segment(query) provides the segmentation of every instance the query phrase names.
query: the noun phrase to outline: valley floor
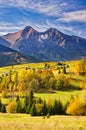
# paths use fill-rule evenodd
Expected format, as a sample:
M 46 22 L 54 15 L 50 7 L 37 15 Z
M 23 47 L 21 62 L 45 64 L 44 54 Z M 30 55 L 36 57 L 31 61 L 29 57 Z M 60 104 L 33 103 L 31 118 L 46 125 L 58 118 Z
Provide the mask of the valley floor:
M 0 113 L 0 130 L 86 130 L 86 116 L 50 116 L 50 118 L 44 117 L 40 116 L 42 117 L 31 117 L 30 115 L 22 114 L 7 114 L 9 113 L 4 114 Z

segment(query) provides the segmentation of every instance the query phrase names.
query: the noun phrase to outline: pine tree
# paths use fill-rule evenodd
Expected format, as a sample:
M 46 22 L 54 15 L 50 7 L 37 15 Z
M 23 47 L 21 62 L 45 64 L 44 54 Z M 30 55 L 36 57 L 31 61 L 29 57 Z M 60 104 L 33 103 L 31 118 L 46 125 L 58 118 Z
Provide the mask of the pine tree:
M 21 113 L 22 111 L 22 105 L 20 99 L 17 103 L 16 107 L 16 111 L 17 113 Z
M 31 109 L 33 102 L 33 97 L 34 99 L 33 92 L 31 90 L 28 97 L 29 101 L 28 108 L 30 112 L 30 108 Z
M 20 99 L 19 96 L 17 96 L 16 101 L 17 103 Z
M 37 101 L 37 103 L 42 104 L 43 102 L 40 96 Z
M 63 106 L 61 101 L 59 100 L 55 100 L 54 103 L 54 108 L 53 106 L 54 111 L 53 109 L 54 115 L 57 114 L 61 114 L 59 115 L 63 114 Z
M 44 99 L 42 110 L 43 115 L 46 115 L 48 111 L 47 112 L 47 108 L 46 101 Z
M 33 100 L 33 96 L 34 98 L 33 94 L 32 90 L 31 92 L 30 90 L 29 97 L 29 102 L 32 102 Z
M 59 99 L 58 101 L 58 105 L 57 114 L 58 114 L 62 115 L 63 113 L 63 105 L 61 101 Z
M 1 110 L 2 113 L 6 113 L 6 109 L 5 105 L 2 105 Z
M 58 104 L 57 100 L 55 100 L 54 103 L 53 109 L 53 113 L 54 115 L 57 114 Z
M 53 115 L 54 111 L 53 113 L 53 106 L 51 105 L 50 104 L 47 108 L 48 113 L 49 115 Z
M 30 91 L 29 95 L 25 97 L 24 104 L 24 106 L 23 111 L 28 114 L 29 114 L 31 107 L 33 103 L 33 97 L 34 99 L 33 93 L 34 92 Z
M 26 109 L 26 114 L 29 114 L 30 113 L 31 105 L 28 105 Z
M 1 98 L 0 101 L 0 113 L 1 111 L 2 105 Z
M 29 104 L 29 100 L 27 95 L 24 100 L 23 108 L 23 112 L 26 113 L 27 107 Z
M 36 107 L 34 103 L 33 104 L 30 110 L 30 115 L 32 116 L 36 116 L 37 111 L 36 113 Z

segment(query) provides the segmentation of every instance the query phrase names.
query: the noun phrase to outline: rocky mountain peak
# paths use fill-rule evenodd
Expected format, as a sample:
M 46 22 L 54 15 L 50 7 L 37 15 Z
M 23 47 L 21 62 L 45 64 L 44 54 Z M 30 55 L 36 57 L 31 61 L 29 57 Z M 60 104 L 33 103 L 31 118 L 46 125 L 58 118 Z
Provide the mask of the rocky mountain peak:
M 28 39 L 30 36 L 34 35 L 34 37 L 37 33 L 38 35 L 38 32 L 30 26 L 26 26 L 22 32 L 21 36 L 24 38 Z

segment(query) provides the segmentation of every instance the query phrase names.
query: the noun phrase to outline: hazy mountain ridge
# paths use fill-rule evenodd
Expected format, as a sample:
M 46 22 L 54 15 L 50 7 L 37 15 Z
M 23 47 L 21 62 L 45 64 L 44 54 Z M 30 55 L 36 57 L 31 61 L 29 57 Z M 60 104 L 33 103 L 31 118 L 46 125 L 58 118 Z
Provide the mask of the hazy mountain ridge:
M 2 45 L 0 45 L 0 66 L 12 65 L 17 64 L 25 63 L 29 62 L 34 61 L 32 57 L 27 57 L 20 53 L 15 50 L 12 49 Z
M 25 29 L 18 32 L 9 34 L 8 34 L 2 37 L 10 43 L 9 47 L 10 47 L 24 54 L 25 55 L 29 55 L 34 56 L 39 59 L 45 61 L 45 60 L 48 61 L 48 60 L 52 61 L 56 61 L 73 60 L 78 59 L 82 57 L 86 57 L 86 39 L 81 38 L 76 36 L 70 36 L 63 33 L 54 28 L 51 28 L 44 32 L 39 32 L 32 28 L 33 27 L 28 26 L 24 28 Z

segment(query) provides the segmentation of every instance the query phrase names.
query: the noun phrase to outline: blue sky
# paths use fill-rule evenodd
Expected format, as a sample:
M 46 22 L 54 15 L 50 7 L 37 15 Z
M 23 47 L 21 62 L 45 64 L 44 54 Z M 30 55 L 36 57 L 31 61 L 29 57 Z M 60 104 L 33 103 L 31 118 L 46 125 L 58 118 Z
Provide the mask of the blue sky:
M 0 35 L 3 35 L 9 33 L 18 31 L 22 29 L 26 26 L 31 26 L 37 30 L 37 31 L 42 32 L 46 30 L 51 27 L 55 28 L 60 31 L 67 34 L 72 35 L 80 36 L 81 37 L 86 38 L 86 0 L 0 0 Z

